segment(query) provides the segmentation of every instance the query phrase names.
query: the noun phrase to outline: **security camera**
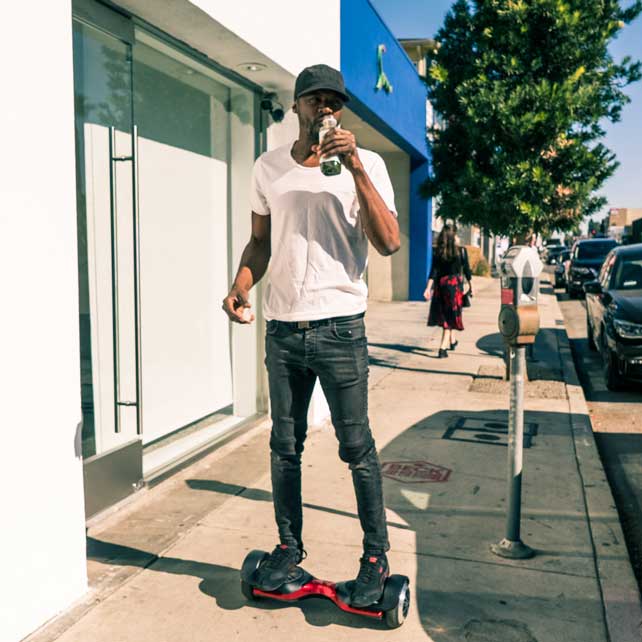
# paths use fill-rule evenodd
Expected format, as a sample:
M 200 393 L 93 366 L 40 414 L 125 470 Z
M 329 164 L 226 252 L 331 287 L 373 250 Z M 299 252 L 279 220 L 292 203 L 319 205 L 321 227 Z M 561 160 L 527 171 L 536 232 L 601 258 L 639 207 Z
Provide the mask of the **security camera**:
M 261 100 L 260 105 L 261 109 L 269 112 L 274 122 L 281 122 L 284 118 L 285 112 L 283 106 L 278 99 L 276 92 L 269 92 L 264 94 Z

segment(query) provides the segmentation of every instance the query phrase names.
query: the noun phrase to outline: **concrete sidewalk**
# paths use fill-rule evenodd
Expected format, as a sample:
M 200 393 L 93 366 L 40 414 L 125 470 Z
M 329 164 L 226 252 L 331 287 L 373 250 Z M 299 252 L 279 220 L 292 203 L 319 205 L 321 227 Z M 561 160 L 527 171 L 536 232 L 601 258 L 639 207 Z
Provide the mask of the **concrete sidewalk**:
M 576 378 L 560 311 L 550 288 L 542 287 L 542 327 L 526 387 L 526 421 L 533 436 L 525 455 L 522 530 L 523 540 L 538 551 L 535 558 L 517 563 L 495 557 L 488 548 L 504 535 L 506 492 L 506 438 L 501 428 L 507 418 L 508 384 L 503 381 L 502 343 L 497 331 L 499 289 L 496 280 L 477 279 L 473 307 L 465 311 L 466 330 L 448 359 L 437 359 L 438 332 L 425 326 L 427 305 L 416 303 L 371 304 L 367 319 L 371 356 L 370 417 L 385 472 L 385 495 L 392 548 L 389 554 L 392 571 L 411 577 L 412 605 L 407 621 L 398 631 L 342 612 L 323 599 L 287 606 L 262 600 L 249 605 L 240 593 L 238 567 L 251 548 L 272 549 L 276 540 L 270 490 L 267 421 L 150 491 L 88 531 L 92 591 L 82 603 L 29 639 L 33 642 L 161 642 L 323 640 L 433 640 L 437 642 L 639 642 L 642 617 L 637 590 L 611 495 L 594 444 L 583 395 Z M 309 554 L 304 566 L 318 578 L 346 580 L 357 573 L 361 538 L 350 474 L 338 457 L 335 438 L 330 425 L 311 430 L 304 455 L 305 546 Z M 431 471 L 433 481 L 423 481 L 419 471 Z

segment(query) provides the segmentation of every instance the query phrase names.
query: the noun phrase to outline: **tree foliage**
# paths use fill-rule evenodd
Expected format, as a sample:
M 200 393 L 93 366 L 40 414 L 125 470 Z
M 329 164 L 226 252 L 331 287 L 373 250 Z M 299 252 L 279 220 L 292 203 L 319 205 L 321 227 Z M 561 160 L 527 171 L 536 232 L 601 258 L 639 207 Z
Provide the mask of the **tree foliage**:
M 616 63 L 607 49 L 612 38 L 642 11 L 642 0 L 637 0 L 625 10 L 617 0 L 456 0 L 436 38 L 437 45 L 429 57 L 428 94 L 441 123 L 430 131 L 433 142 L 433 173 L 423 186 L 424 196 L 440 197 L 440 216 L 479 225 L 497 234 L 522 235 L 530 231 L 569 230 L 606 203 L 594 193 L 618 167 L 614 154 L 599 141 L 604 135 L 603 122 L 619 120 L 623 106 L 629 101 L 623 88 L 641 77 L 640 63 L 627 58 Z

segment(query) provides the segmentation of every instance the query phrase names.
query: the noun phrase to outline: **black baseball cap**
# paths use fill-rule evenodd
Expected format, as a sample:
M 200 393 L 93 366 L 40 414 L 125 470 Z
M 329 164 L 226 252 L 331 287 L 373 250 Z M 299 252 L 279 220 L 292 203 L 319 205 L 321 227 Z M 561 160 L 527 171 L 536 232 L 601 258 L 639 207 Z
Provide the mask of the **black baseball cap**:
M 296 79 L 295 83 L 294 96 L 295 100 L 302 96 L 318 90 L 330 90 L 335 92 L 340 95 L 345 102 L 349 101 L 349 97 L 346 93 L 344 79 L 341 72 L 325 64 L 318 64 L 303 69 Z

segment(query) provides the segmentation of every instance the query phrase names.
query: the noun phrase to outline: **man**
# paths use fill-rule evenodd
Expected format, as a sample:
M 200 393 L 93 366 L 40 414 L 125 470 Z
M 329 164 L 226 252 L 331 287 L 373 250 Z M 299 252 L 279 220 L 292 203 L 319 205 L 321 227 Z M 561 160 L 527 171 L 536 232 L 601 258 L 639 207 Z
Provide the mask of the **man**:
M 253 319 L 247 294 L 269 268 L 263 304 L 267 322 L 266 355 L 273 426 L 270 439 L 273 498 L 280 543 L 258 569 L 257 583 L 264 590 L 274 590 L 283 584 L 304 556 L 302 537 L 301 461 L 306 435 L 308 407 L 317 376 L 327 398 L 342 460 L 350 464 L 363 536 L 363 554 L 351 599 L 353 606 L 366 606 L 378 600 L 389 572 L 386 552 L 389 548 L 384 509 L 380 466 L 367 415 L 368 360 L 364 321 L 367 289 L 362 277 L 367 263 L 368 239 L 383 256 L 396 252 L 400 245 L 392 186 L 382 159 L 375 153 L 357 148 L 354 134 L 338 127 L 328 132 L 319 147 L 318 137 L 324 116 L 332 115 L 340 125 L 343 105 L 348 100 L 341 72 L 321 64 L 304 69 L 296 79 L 293 110 L 300 121 L 297 141 L 263 154 L 255 163 L 251 188 L 252 236 L 242 255 L 236 279 L 222 306 L 232 321 L 249 324 Z M 343 167 L 340 175 L 326 176 L 320 170 L 320 159 L 338 154 Z

